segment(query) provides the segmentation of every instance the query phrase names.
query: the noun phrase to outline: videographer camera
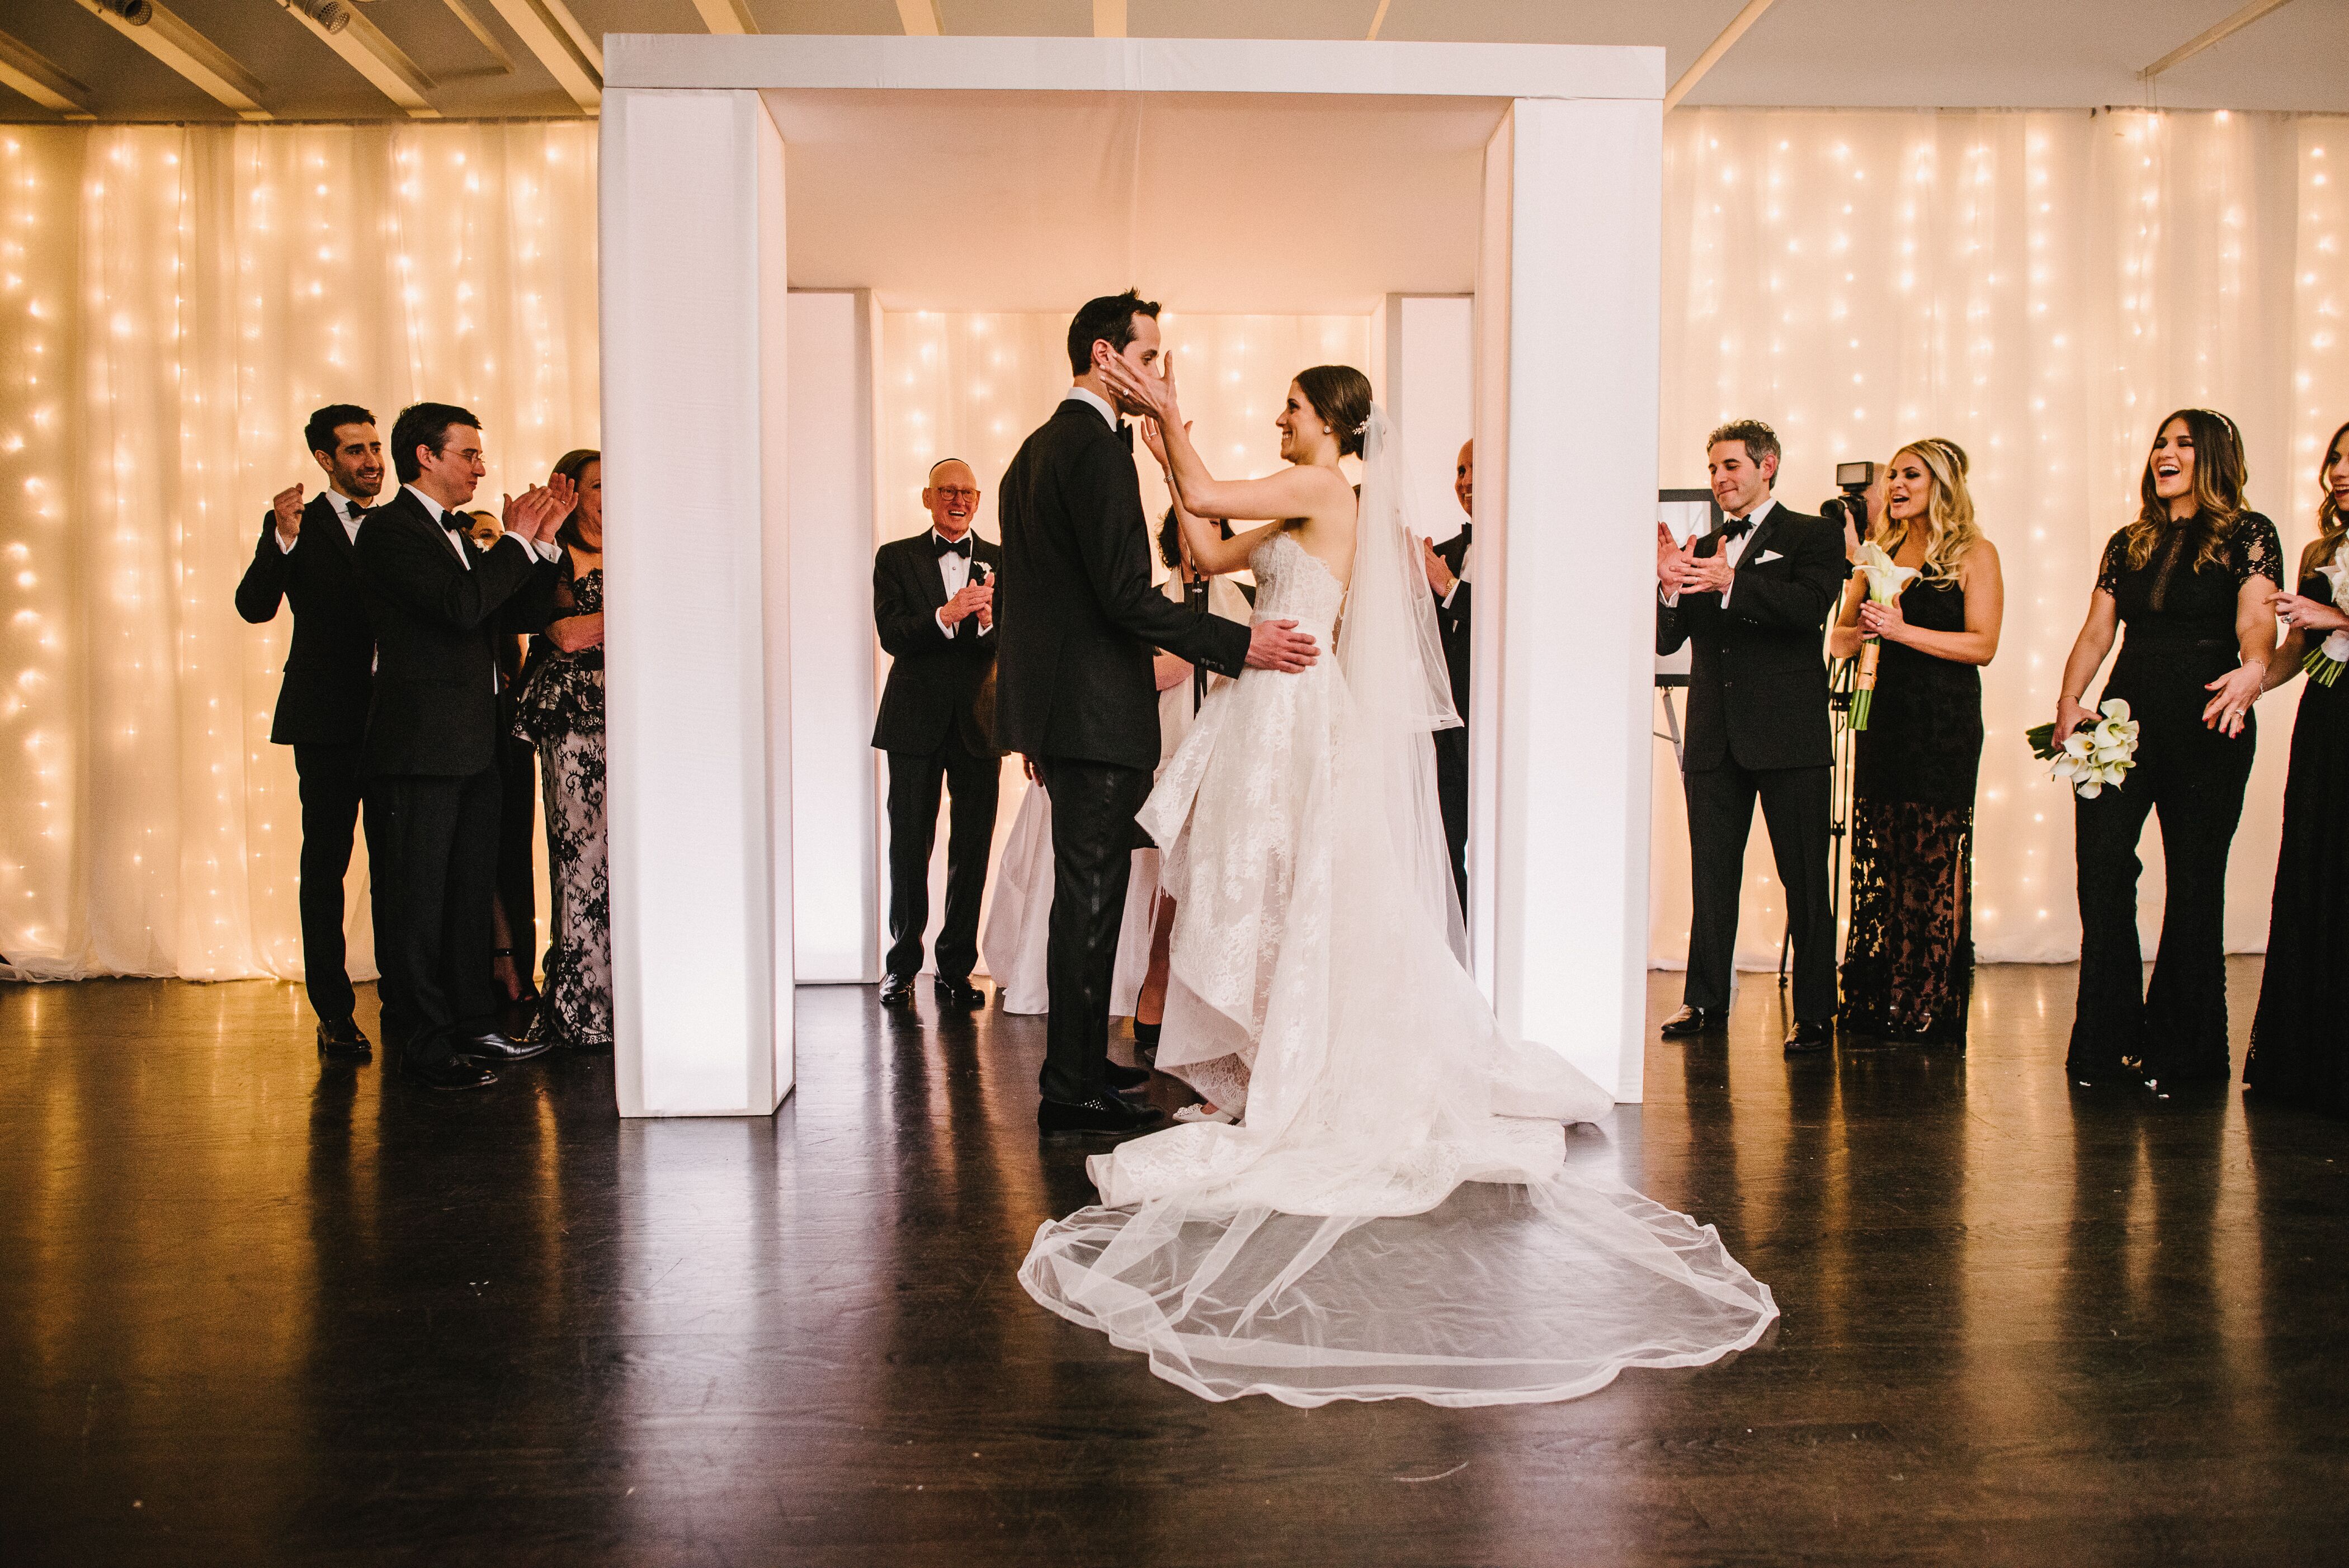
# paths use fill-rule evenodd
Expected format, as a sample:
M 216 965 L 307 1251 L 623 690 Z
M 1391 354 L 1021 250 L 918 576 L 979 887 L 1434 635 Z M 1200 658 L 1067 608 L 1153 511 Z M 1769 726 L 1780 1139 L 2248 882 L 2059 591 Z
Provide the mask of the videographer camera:
M 1884 516 L 1883 489 L 1886 473 L 1884 465 L 1871 461 L 1838 462 L 1835 478 L 1842 493 L 1822 503 L 1820 516 L 1843 530 L 1847 561 L 1856 562 L 1859 547 L 1868 537 L 1872 520 Z

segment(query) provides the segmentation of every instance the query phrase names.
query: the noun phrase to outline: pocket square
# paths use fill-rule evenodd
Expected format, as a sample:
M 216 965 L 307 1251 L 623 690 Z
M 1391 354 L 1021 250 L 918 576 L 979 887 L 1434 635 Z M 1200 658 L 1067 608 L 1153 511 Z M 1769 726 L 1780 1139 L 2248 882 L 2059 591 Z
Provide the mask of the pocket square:
M 1783 559 L 1783 555 L 1779 552 L 1773 551 L 1765 551 L 1752 563 L 1757 565 Z

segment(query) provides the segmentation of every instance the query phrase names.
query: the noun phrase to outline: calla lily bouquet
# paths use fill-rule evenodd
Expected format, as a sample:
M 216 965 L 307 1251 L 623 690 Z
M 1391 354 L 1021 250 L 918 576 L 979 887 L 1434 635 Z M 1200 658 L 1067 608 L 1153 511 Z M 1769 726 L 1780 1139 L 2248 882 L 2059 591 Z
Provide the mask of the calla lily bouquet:
M 2025 734 L 2035 757 L 2052 762 L 2051 778 L 2069 784 L 2081 799 L 2095 799 L 2106 786 L 2119 789 L 2127 771 L 2133 768 L 2140 727 L 2126 701 L 2115 697 L 2101 705 L 2099 720 L 2081 727 L 2059 741 L 2052 723 L 2033 727 Z
M 1920 576 L 1918 569 L 1898 566 L 1881 546 L 1871 541 L 1860 545 L 1857 563 L 1868 582 L 1868 601 L 1879 604 L 1896 603 L 1909 581 Z M 1880 653 L 1880 638 L 1873 635 L 1864 638 L 1858 662 L 1850 709 L 1850 727 L 1856 731 L 1868 729 Z
M 2310 651 L 2302 661 L 2302 669 L 2313 682 L 2331 687 L 2349 660 L 2349 631 L 2335 631 L 2317 648 Z M 2343 557 L 2349 552 L 2349 540 L 2336 549 L 2331 562 L 2318 569 L 2331 584 L 2333 602 L 2336 607 L 2349 603 L 2349 593 L 2344 593 L 2344 586 L 2349 586 L 2349 562 Z

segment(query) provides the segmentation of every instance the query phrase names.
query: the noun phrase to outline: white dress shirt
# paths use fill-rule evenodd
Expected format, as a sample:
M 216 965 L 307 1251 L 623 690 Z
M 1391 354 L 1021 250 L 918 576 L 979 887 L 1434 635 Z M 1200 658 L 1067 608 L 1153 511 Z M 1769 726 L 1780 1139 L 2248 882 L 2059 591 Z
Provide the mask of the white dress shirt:
M 1775 506 L 1775 498 L 1766 498 L 1746 514 L 1753 526 L 1734 538 L 1723 538 L 1716 552 L 1726 558 L 1731 564 L 1733 578 L 1731 587 L 1721 591 L 1721 603 L 1724 608 L 1728 605 L 1733 587 L 1733 574 L 1746 546 L 1755 536 L 1767 514 Z M 1677 606 L 1680 595 L 1676 593 L 1663 597 L 1667 605 Z
M 1080 386 L 1072 386 L 1064 396 L 1063 401 L 1081 400 L 1090 405 L 1099 412 L 1113 431 L 1119 423 L 1116 410 L 1105 400 L 1089 389 Z
M 331 489 L 326 494 L 332 507 L 350 540 L 354 544 L 363 516 L 360 503 Z M 290 536 L 280 528 L 274 532 L 282 552 L 290 553 L 295 546 L 297 536 Z
M 936 558 L 948 600 L 968 583 L 971 568 L 971 558 L 948 550 Z M 955 628 L 946 622 L 942 607 L 933 614 L 940 631 L 951 639 L 955 634 Z M 953 543 L 957 542 L 947 541 L 934 527 L 928 537 L 936 542 Z M 978 624 L 978 634 L 984 635 L 991 634 L 991 624 Z M 962 536 L 963 541 L 975 540 L 975 534 L 967 530 Z M 976 623 L 976 614 L 968 618 Z
M 1441 602 L 1442 606 L 1448 609 L 1455 597 L 1460 586 L 1471 582 L 1475 557 L 1475 546 L 1473 539 L 1462 552 L 1461 563 L 1455 577 L 1454 587 L 1446 592 Z

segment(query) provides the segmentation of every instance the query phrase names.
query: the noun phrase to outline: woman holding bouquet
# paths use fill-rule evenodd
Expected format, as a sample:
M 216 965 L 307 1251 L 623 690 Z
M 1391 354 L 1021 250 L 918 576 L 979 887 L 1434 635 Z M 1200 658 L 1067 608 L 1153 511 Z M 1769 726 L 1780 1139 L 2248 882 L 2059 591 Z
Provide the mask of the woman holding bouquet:
M 1973 805 L 1983 735 L 1980 670 L 1996 653 L 2002 618 L 2002 581 L 1997 551 L 1979 531 L 1966 484 L 1967 455 L 1954 443 L 1935 437 L 1904 447 L 1889 465 L 1883 501 L 1869 541 L 1895 568 L 1912 572 L 1889 603 L 1878 602 L 1865 575 L 1853 578 L 1829 645 L 1837 657 L 1858 657 L 1868 638 L 1878 641 L 1874 689 L 1857 738 L 1852 811 L 1852 914 L 1842 979 L 1841 1024 L 1848 1036 L 1964 1044 L 1971 975 L 1971 861 Z
M 2226 865 L 2253 758 L 2255 729 L 2250 709 L 2265 683 L 2275 638 L 2271 602 L 2281 579 L 2281 545 L 2271 521 L 2243 505 L 2246 466 L 2239 432 L 2230 418 L 2208 409 L 2182 409 L 2162 421 L 2142 475 L 2140 516 L 2113 535 L 2105 552 L 2085 622 L 2066 664 L 2054 726 L 2058 740 L 2097 718 L 2081 701 L 2124 621 L 2129 629 L 2102 696 L 2125 700 L 2140 728 L 2135 765 L 2123 782 L 2075 801 L 2077 892 L 2083 934 L 2077 1005 L 2066 1067 L 2076 1082 L 2106 1083 L 2126 1073 L 2163 1092 L 2179 1083 L 2224 1082 L 2230 1071 L 2222 934 Z M 2160 945 L 2149 986 L 2143 982 L 2137 920 L 2137 845 L 2148 811 L 2160 812 L 2168 885 Z
M 2274 609 L 2290 629 L 2270 665 L 2266 685 L 2271 688 L 2301 673 L 2305 657 L 2312 673 L 2294 723 L 2266 964 L 2243 1078 L 2264 1101 L 2292 1102 L 2339 1114 L 2349 1113 L 2349 1055 L 2340 1036 L 2344 1006 L 2349 1006 L 2349 895 L 2343 873 L 2349 866 L 2349 684 L 2337 680 L 2349 639 L 2349 615 L 2336 606 L 2349 598 L 2334 592 L 2335 575 L 2349 581 L 2344 542 L 2349 535 L 2349 424 L 2332 437 L 2320 477 L 2325 491 L 2318 513 L 2319 535 L 2302 558 L 2298 593 L 2278 595 Z

